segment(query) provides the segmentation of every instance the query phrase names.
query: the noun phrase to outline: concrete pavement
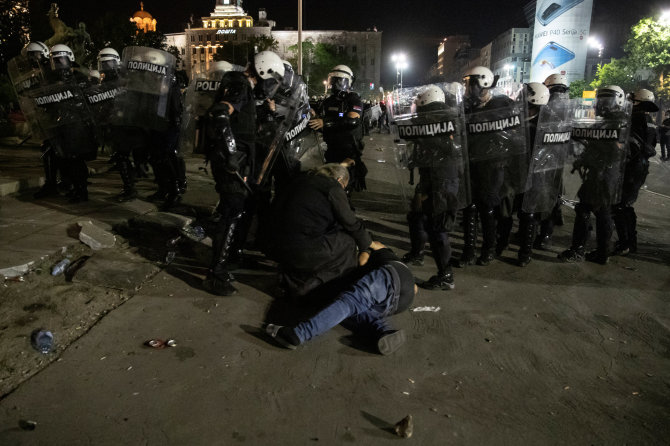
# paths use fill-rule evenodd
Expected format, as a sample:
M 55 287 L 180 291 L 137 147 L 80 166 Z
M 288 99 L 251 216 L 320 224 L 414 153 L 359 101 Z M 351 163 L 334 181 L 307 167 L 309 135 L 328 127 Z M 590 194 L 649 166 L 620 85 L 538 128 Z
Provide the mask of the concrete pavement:
M 199 289 L 204 263 L 185 254 L 150 279 L 131 299 L 107 315 L 65 350 L 57 352 L 59 358 L 0 402 L 0 444 L 283 444 L 388 444 L 399 440 L 389 428 L 409 413 L 415 418 L 415 432 L 410 442 L 427 445 L 460 444 L 665 444 L 670 433 L 670 353 L 669 268 L 670 258 L 668 169 L 654 160 L 647 190 L 642 192 L 638 204 L 640 247 L 635 256 L 613 258 L 609 265 L 558 263 L 555 255 L 568 245 L 573 214 L 565 208 L 567 224 L 557 229 L 553 251 L 537 253 L 527 268 L 515 267 L 516 245 L 490 266 L 455 270 L 456 289 L 449 292 L 420 292 L 414 306 L 440 307 L 438 312 L 408 312 L 394 318 L 394 323 L 408 331 L 408 345 L 391 357 L 373 355 L 341 326 L 293 352 L 271 345 L 259 330 L 263 322 L 281 322 L 293 309 L 269 296 L 274 284 L 274 268 L 261 260 L 258 268 L 238 272 L 240 294 L 229 298 L 216 298 Z M 123 206 L 109 201 L 119 182 L 111 172 L 93 178 L 92 203 L 76 209 L 57 200 L 36 203 L 22 195 L 2 198 L 1 223 L 10 226 L 16 234 L 1 241 L 24 240 L 26 253 L 34 244 L 59 247 L 62 230 L 52 237 L 45 219 L 63 227 L 82 215 L 108 225 L 154 209 L 142 201 Z M 376 238 L 402 254 L 409 248 L 403 202 L 389 136 L 373 134 L 367 141 L 365 158 L 370 170 L 368 191 L 357 195 L 354 204 Z M 192 187 L 184 202 L 199 206 L 214 205 L 211 181 L 198 170 L 199 160 L 188 163 Z M 157 351 L 143 346 L 145 340 L 155 337 L 176 339 L 177 347 Z M 413 268 L 417 276 L 426 280 L 435 270 L 429 258 L 425 266 Z M 461 250 L 462 235 L 456 230 L 452 236 L 456 254 Z M 38 422 L 31 432 L 18 426 L 22 419 Z M 22 222 L 38 211 L 43 213 L 20 232 Z

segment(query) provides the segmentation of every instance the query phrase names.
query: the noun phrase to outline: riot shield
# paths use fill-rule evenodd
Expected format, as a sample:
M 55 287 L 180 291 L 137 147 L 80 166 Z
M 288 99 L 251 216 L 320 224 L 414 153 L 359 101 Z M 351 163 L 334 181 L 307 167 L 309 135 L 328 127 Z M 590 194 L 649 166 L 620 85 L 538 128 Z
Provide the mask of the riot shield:
M 39 139 L 48 140 L 60 157 L 95 156 L 97 149 L 94 121 L 83 90 L 74 82 L 57 82 L 26 91 L 22 100 L 34 115 L 30 121 L 36 123 L 32 130 L 34 135 Z
M 283 144 L 285 144 L 285 137 L 290 130 L 296 130 L 294 126 L 296 122 L 300 122 L 299 126 L 305 121 L 305 127 L 307 121 L 298 119 L 301 114 L 305 104 L 309 104 L 306 101 L 307 96 L 306 89 L 306 84 L 301 80 L 293 85 L 289 96 L 284 102 L 282 99 L 283 114 L 283 118 L 277 126 L 276 131 L 260 170 L 257 179 L 257 184 L 261 185 L 268 180 L 270 171 L 279 154 Z
M 7 67 L 9 76 L 17 96 L 18 103 L 34 136 L 39 138 L 41 132 L 39 124 L 36 119 L 38 114 L 33 101 L 27 93 L 31 90 L 45 85 L 46 81 L 45 67 L 34 63 L 29 58 L 22 56 L 18 56 L 9 61 Z
M 182 123 L 180 143 L 180 153 L 204 153 L 204 134 L 202 126 L 203 118 L 206 114 L 207 110 L 213 105 L 215 95 L 220 85 L 220 79 L 213 79 L 209 78 L 198 78 L 191 82 L 186 91 L 184 103 L 184 111 L 182 117 Z
M 145 47 L 126 47 L 123 51 L 122 56 L 119 87 L 119 91 L 116 96 L 110 123 L 117 126 L 139 127 L 161 131 L 167 129 L 169 122 L 169 96 L 175 69 L 175 57 L 171 54 L 161 50 Z
M 522 205 L 523 212 L 530 213 L 542 213 L 551 211 L 562 191 L 562 179 L 563 169 L 567 162 L 571 144 L 571 134 L 576 101 L 556 99 L 541 108 L 538 118 L 533 148 L 531 154 L 528 177 Z
M 457 210 L 465 206 L 471 201 L 464 110 L 463 112 L 462 85 L 455 83 L 441 83 L 397 90 L 393 94 L 393 99 L 389 103 L 392 128 L 396 145 L 396 160 L 400 169 L 406 168 L 410 169 L 410 184 L 413 184 L 413 168 L 419 168 L 421 189 L 430 193 L 434 213 Z M 417 99 L 429 91 L 433 92 L 430 102 L 417 105 Z
M 303 170 L 323 164 L 323 154 L 321 150 L 317 133 L 308 126 L 311 116 L 309 112 L 309 104 L 306 104 L 298 113 L 293 127 L 286 132 L 282 149 L 283 162 L 285 162 L 289 170 L 293 171 L 297 169 Z
M 612 206 L 620 201 L 623 181 L 623 171 L 625 167 L 627 143 L 630 134 L 632 107 L 632 103 L 626 101 L 619 111 L 609 111 L 599 116 L 595 113 L 597 103 L 591 113 L 582 106 L 580 116 L 574 119 L 572 133 L 572 150 L 576 158 L 573 167 L 573 171 L 578 171 L 582 180 L 578 193 L 579 201 L 590 206 L 595 210 Z
M 526 185 L 528 165 L 527 102 L 522 93 L 515 101 L 505 96 L 494 96 L 485 106 L 474 110 L 466 115 L 468 147 L 473 200 L 491 207 L 498 206 L 502 197 L 510 197 L 523 191 Z
M 119 91 L 119 78 L 115 79 L 107 79 L 103 82 L 98 84 L 94 84 L 84 88 L 84 93 L 96 127 L 96 133 L 99 141 L 105 141 L 110 121 L 114 108 L 114 101 L 116 96 Z

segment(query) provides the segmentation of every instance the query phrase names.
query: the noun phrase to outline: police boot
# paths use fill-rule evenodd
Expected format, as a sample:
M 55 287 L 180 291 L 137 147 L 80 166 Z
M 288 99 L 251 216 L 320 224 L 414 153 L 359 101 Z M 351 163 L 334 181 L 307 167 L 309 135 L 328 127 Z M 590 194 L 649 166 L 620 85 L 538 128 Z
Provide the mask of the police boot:
M 627 207 L 626 210 L 628 235 L 629 243 L 629 249 L 631 253 L 637 253 L 637 234 L 636 227 L 637 219 L 635 211 L 633 207 Z
M 431 240 L 431 248 L 438 270 L 438 274 L 432 277 L 426 282 L 422 283 L 422 288 L 429 289 L 436 289 L 447 290 L 455 288 L 453 275 L 451 267 L 449 264 L 451 253 L 449 242 L 446 233 L 440 233 L 436 238 Z
M 588 253 L 585 258 L 586 260 L 604 265 L 608 263 L 609 253 L 609 245 L 613 230 L 611 218 L 608 211 L 596 216 L 596 233 L 597 249 Z
M 187 188 L 186 170 L 185 161 L 181 156 L 176 156 L 173 161 L 174 161 L 174 167 L 176 174 L 177 187 L 179 194 L 183 195 L 186 192 Z
M 127 157 L 119 156 L 116 161 L 116 165 L 121 177 L 123 183 L 123 187 L 121 192 L 117 198 L 119 202 L 123 202 L 131 200 L 137 197 L 137 191 L 135 188 L 135 173 L 130 161 Z
M 552 241 L 553 229 L 554 223 L 551 216 L 550 217 L 542 221 L 540 225 L 540 231 L 535 240 L 533 247 L 536 249 L 549 250 L 552 246 Z
M 473 204 L 463 209 L 463 216 L 464 244 L 463 251 L 460 258 L 457 263 L 458 267 L 462 268 L 475 263 L 475 250 L 477 234 L 477 213 L 476 206 Z
M 163 206 L 164 209 L 168 209 L 182 200 L 182 186 L 184 192 L 186 187 L 185 170 L 183 173 L 183 179 L 180 173 L 183 163 L 183 159 L 180 159 L 175 156 L 171 156 L 170 158 L 163 161 L 165 176 L 165 185 L 164 187 L 167 192 Z
M 613 220 L 615 224 L 618 240 L 615 244 L 614 248 L 613 255 L 619 255 L 624 256 L 630 253 L 630 244 L 628 222 L 628 217 L 625 207 L 619 205 L 614 208 Z
M 41 198 L 58 195 L 57 177 L 58 169 L 57 160 L 52 148 L 48 147 L 45 151 L 42 156 L 43 165 L 45 177 L 45 184 L 34 194 L 34 198 Z
M 521 216 L 520 227 L 519 229 L 520 237 L 518 257 L 518 266 L 524 267 L 530 263 L 532 254 L 532 248 L 536 230 L 537 223 L 532 213 L 528 214 L 524 213 Z
M 584 248 L 589 237 L 590 229 L 590 211 L 579 202 L 575 207 L 575 219 L 573 228 L 571 248 L 562 252 L 557 256 L 560 260 L 571 263 L 584 261 L 585 254 L 585 248 Z
M 237 289 L 232 285 L 233 277 L 228 270 L 229 255 L 233 246 L 235 232 L 238 222 L 241 217 L 241 213 L 229 221 L 223 232 L 218 231 L 214 237 L 212 248 L 213 250 L 213 262 L 205 280 L 203 282 L 203 288 L 210 293 L 222 296 L 228 296 L 237 293 Z
M 414 211 L 407 213 L 407 217 L 411 246 L 411 250 L 402 257 L 403 262 L 417 266 L 422 266 L 424 263 L 425 245 L 428 238 L 424 228 L 425 217 L 423 213 Z
M 147 199 L 150 201 L 161 201 L 165 199 L 168 193 L 167 184 L 167 175 L 164 164 L 161 159 L 161 161 L 156 161 L 151 164 L 153 172 L 154 172 L 155 182 L 158 186 L 158 190 L 154 193 L 148 196 Z
M 477 264 L 481 266 L 488 266 L 495 258 L 493 251 L 497 241 L 496 238 L 496 221 L 495 210 L 490 208 L 485 208 L 480 214 L 482 226 L 482 233 L 483 239 L 480 257 L 477 260 Z
M 497 229 L 496 246 L 495 250 L 496 256 L 500 256 L 509 245 L 509 240 L 511 232 L 513 225 L 513 219 L 510 215 L 510 217 L 501 217 L 498 221 Z
M 553 223 L 557 226 L 563 226 L 564 224 L 564 218 L 562 212 L 562 206 L 561 197 L 559 194 L 558 200 L 556 204 L 552 210 L 551 218 Z
M 70 203 L 76 203 L 88 201 L 88 189 L 87 191 L 88 169 L 86 163 L 83 159 L 73 159 L 69 161 L 70 163 L 70 170 L 72 185 L 72 193 L 68 201 Z

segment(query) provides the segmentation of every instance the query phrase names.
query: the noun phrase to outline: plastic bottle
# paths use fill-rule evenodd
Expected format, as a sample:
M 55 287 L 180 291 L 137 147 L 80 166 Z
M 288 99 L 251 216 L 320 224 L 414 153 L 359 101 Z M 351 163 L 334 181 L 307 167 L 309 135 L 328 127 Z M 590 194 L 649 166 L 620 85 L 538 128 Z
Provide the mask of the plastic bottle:
M 59 262 L 52 268 L 51 275 L 53 276 L 57 276 L 63 273 L 67 267 L 71 262 L 71 260 L 67 258 L 65 258 Z
M 52 350 L 53 346 L 53 334 L 49 331 L 44 330 L 40 330 L 33 334 L 32 342 L 35 349 L 39 351 L 43 354 L 47 354 Z

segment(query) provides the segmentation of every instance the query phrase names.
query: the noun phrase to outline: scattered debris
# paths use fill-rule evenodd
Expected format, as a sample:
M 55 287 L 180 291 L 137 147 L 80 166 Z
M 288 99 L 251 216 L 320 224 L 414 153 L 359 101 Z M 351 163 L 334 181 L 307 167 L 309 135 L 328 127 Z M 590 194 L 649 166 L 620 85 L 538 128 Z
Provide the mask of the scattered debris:
M 81 221 L 77 223 L 81 229 L 79 233 L 79 239 L 94 250 L 99 250 L 103 248 L 110 248 L 114 246 L 116 239 L 114 235 L 107 231 L 97 226 L 92 221 Z
M 41 329 L 35 329 L 31 334 L 31 343 L 34 349 L 44 354 L 48 353 L 52 350 L 53 346 L 53 334 L 49 331 Z
M 30 271 L 32 266 L 35 265 L 33 261 L 24 264 L 10 267 L 6 268 L 0 269 L 0 276 L 2 276 L 7 280 L 15 277 L 22 276 L 26 274 Z
M 153 348 L 158 349 L 162 349 L 166 347 L 176 347 L 177 345 L 176 341 L 172 339 L 168 339 L 167 341 L 159 339 L 150 339 L 144 343 L 144 345 Z
M 412 312 L 436 312 L 440 311 L 441 307 L 437 306 L 423 306 L 419 307 L 416 307 L 411 309 Z
M 36 426 L 37 426 L 37 422 L 32 420 L 19 420 L 18 424 L 19 426 L 22 430 L 31 431 L 35 430 Z
M 395 424 L 394 430 L 397 435 L 403 438 L 410 438 L 413 433 L 413 419 L 411 415 L 407 415 L 407 416 Z

